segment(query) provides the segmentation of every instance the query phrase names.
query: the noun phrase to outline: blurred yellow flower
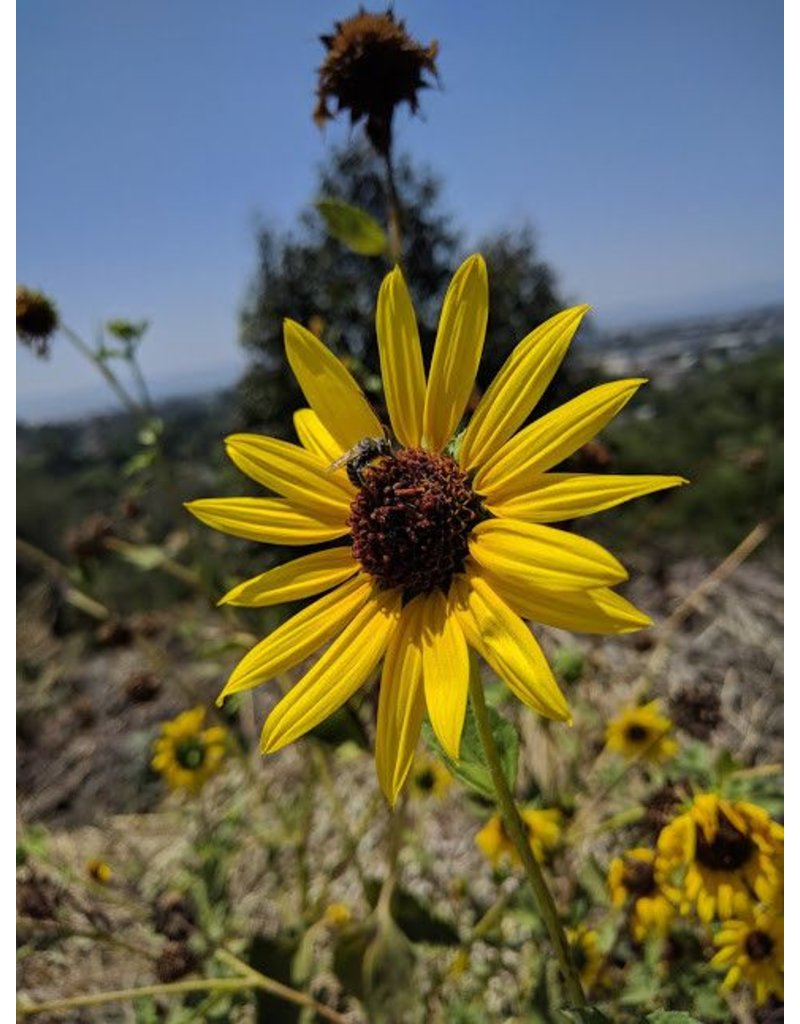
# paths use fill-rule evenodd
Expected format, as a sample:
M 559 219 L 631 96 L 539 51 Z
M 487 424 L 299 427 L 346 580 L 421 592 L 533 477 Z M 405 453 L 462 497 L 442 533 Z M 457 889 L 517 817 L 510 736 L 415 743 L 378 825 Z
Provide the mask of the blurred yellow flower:
M 557 809 L 538 810 L 534 809 L 521 809 L 520 813 L 525 831 L 531 850 L 538 861 L 543 861 L 547 853 L 558 845 L 561 834 L 561 812 Z M 520 867 L 521 859 L 500 815 L 494 814 L 476 835 L 476 844 L 494 867 L 498 867 L 505 862 Z
M 261 750 L 270 754 L 299 738 L 343 705 L 383 662 L 376 733 L 376 767 L 383 793 L 392 805 L 410 772 L 425 711 L 446 754 L 458 758 L 467 700 L 471 647 L 486 660 L 520 700 L 544 717 L 568 722 L 569 707 L 540 648 L 523 619 L 594 633 L 625 633 L 650 624 L 650 620 L 610 588 L 628 577 L 623 566 L 597 543 L 544 524 L 573 519 L 684 481 L 669 476 L 619 476 L 548 472 L 598 433 L 627 403 L 643 382 L 639 378 L 603 384 L 521 427 L 552 378 L 588 307 L 580 306 L 560 313 L 522 339 L 481 399 L 466 429 L 454 441 L 474 387 L 488 316 L 488 281 L 484 259 L 474 254 L 457 270 L 445 297 L 430 368 L 426 374 L 410 294 L 399 268 L 386 275 L 377 300 L 377 337 L 392 439 L 343 363 L 310 331 L 291 320 L 285 323 L 286 356 L 311 408 L 298 410 L 294 420 L 301 446 L 251 433 L 227 437 L 227 452 L 240 470 L 280 497 L 209 498 L 188 503 L 189 511 L 208 525 L 239 537 L 279 545 L 318 545 L 346 537 L 345 544 L 320 550 L 240 583 L 220 602 L 259 608 L 323 594 L 254 647 L 236 667 L 218 699 L 254 687 L 326 650 L 272 711 L 263 727 Z
M 659 713 L 659 702 L 655 700 L 643 706 L 626 708 L 608 724 L 606 731 L 606 744 L 608 749 L 630 759 L 639 758 L 644 760 L 658 762 L 668 760 L 677 752 L 677 743 L 668 734 L 674 726 L 670 719 Z
M 174 789 L 183 789 L 194 794 L 198 792 L 209 778 L 218 771 L 227 748 L 227 730 L 219 726 L 202 729 L 207 711 L 203 706 L 179 714 L 175 719 L 162 724 L 160 737 L 153 744 L 152 768 L 161 774 L 169 786 Z
M 753 988 L 757 1004 L 763 1004 L 771 994 L 783 1000 L 784 942 L 783 918 L 766 912 L 752 910 L 740 919 L 724 920 L 713 942 L 720 948 L 711 961 L 712 966 L 728 970 L 722 985 L 723 990 L 731 989 L 745 982 Z
M 350 922 L 353 917 L 349 908 L 346 904 L 340 902 L 336 902 L 329 905 L 326 909 L 323 916 L 323 921 L 328 928 L 337 929 L 342 927 Z
M 570 944 L 574 964 L 578 971 L 582 987 L 587 994 L 591 992 L 597 982 L 604 963 L 604 957 L 599 947 L 599 934 L 586 926 L 582 925 L 574 929 L 567 929 L 567 937 Z
M 621 857 L 612 859 L 608 874 L 608 883 L 613 905 L 619 909 L 631 901 L 630 916 L 631 933 L 637 942 L 641 942 L 651 935 L 666 936 L 676 910 L 660 890 L 656 882 L 654 869 L 655 851 L 640 847 L 626 851 Z
M 86 871 L 90 878 L 99 883 L 104 885 L 108 883 L 112 876 L 112 870 L 110 866 L 102 860 L 97 858 L 93 858 L 88 861 L 86 865 Z
M 677 817 L 661 831 L 657 842 L 656 878 L 662 890 L 684 911 L 693 903 L 702 922 L 710 922 L 715 916 L 724 919 L 741 915 L 759 894 L 771 892 L 778 883 L 783 861 L 783 827 L 771 820 L 763 809 L 748 802 L 723 800 L 714 793 L 696 795 L 690 809 Z
M 423 799 L 430 797 L 441 798 L 447 791 L 454 781 L 452 775 L 440 761 L 434 757 L 417 755 L 413 763 L 409 778 L 411 791 L 414 795 Z

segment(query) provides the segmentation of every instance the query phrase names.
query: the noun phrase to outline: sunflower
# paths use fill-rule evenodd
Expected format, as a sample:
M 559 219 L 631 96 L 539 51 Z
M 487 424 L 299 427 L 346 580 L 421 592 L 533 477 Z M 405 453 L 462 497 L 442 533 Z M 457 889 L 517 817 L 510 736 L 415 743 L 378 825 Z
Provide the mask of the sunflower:
M 430 367 L 426 375 L 411 298 L 399 268 L 386 275 L 377 300 L 377 334 L 383 381 L 393 437 L 389 445 L 385 428 L 343 363 L 299 323 L 285 321 L 285 354 L 310 406 L 294 414 L 300 446 L 250 433 L 227 437 L 228 454 L 240 470 L 279 496 L 199 499 L 187 506 L 205 524 L 239 537 L 281 545 L 316 545 L 346 538 L 344 542 L 274 568 L 234 587 L 220 602 L 261 608 L 323 594 L 254 647 L 236 667 L 218 699 L 256 686 L 297 665 L 333 641 L 266 719 L 261 751 L 271 753 L 298 739 L 347 701 L 383 661 L 377 719 L 376 766 L 383 792 L 393 805 L 410 769 L 426 709 L 435 734 L 447 754 L 457 760 L 467 700 L 471 646 L 527 706 L 550 719 L 569 721 L 569 707 L 525 619 L 594 633 L 625 633 L 649 625 L 651 620 L 609 588 L 628 577 L 623 566 L 597 543 L 547 525 L 605 509 L 632 498 L 685 482 L 679 477 L 590 475 L 549 471 L 596 434 L 629 401 L 643 380 L 621 380 L 594 388 L 519 430 L 554 374 L 588 307 L 582 305 L 556 315 L 520 342 L 481 399 L 467 428 L 454 440 L 474 386 L 488 315 L 488 282 L 484 259 L 474 254 L 458 269 L 445 297 Z
M 677 752 L 677 742 L 667 735 L 674 727 L 670 719 L 659 713 L 659 702 L 655 700 L 643 706 L 626 708 L 608 724 L 606 731 L 606 744 L 608 749 L 620 754 L 629 759 L 640 759 L 656 762 L 668 760 Z
M 626 851 L 622 857 L 614 858 L 609 866 L 608 883 L 613 905 L 619 909 L 631 900 L 630 923 L 631 932 L 636 942 L 642 942 L 650 935 L 666 936 L 675 911 L 671 903 L 660 891 L 656 882 L 654 869 L 655 851 L 640 847 Z
M 453 777 L 443 764 L 436 758 L 418 755 L 414 760 L 409 777 L 411 790 L 417 796 L 424 799 L 432 797 L 441 798 L 447 791 L 453 783 Z
M 98 858 L 92 858 L 86 863 L 85 867 L 87 875 L 94 881 L 100 884 L 105 885 L 109 883 L 113 873 L 109 864 Z
M 169 786 L 174 789 L 183 789 L 196 794 L 208 779 L 218 771 L 227 747 L 227 731 L 221 726 L 202 729 L 207 709 L 199 706 L 180 714 L 174 719 L 161 725 L 161 736 L 154 742 L 151 767 L 162 775 Z
M 677 817 L 660 832 L 657 846 L 656 877 L 662 890 L 677 904 L 695 904 L 701 921 L 708 922 L 716 915 L 724 919 L 743 913 L 754 898 L 775 888 L 781 871 L 783 850 L 783 828 L 771 819 L 761 807 L 742 801 L 728 801 L 708 792 L 696 796 L 690 809 Z
M 604 958 L 599 946 L 599 934 L 585 925 L 581 925 L 576 928 L 567 930 L 567 935 L 570 945 L 573 961 L 579 973 L 582 988 L 589 994 L 596 984 L 603 966 Z
M 725 990 L 733 988 L 743 982 L 748 983 L 754 990 L 756 1002 L 760 1004 L 765 1003 L 771 994 L 783 1000 L 784 940 L 783 918 L 763 911 L 752 910 L 741 918 L 724 921 L 713 942 L 720 948 L 711 961 L 712 966 L 728 970 L 721 987 Z
M 561 812 L 557 809 L 522 809 L 520 813 L 525 833 L 532 851 L 537 860 L 543 861 L 547 852 L 555 848 L 558 844 L 561 834 Z M 505 825 L 500 815 L 494 814 L 476 835 L 476 844 L 495 868 L 507 862 L 519 866 L 522 862 L 513 840 L 506 830 Z

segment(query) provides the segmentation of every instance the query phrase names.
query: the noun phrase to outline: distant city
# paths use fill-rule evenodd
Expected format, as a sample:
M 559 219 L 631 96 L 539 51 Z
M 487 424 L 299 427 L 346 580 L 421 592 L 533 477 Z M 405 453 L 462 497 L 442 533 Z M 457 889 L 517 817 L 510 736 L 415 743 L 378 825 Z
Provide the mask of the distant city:
M 664 389 L 673 388 L 691 371 L 699 367 L 712 367 L 747 358 L 763 347 L 784 343 L 783 305 L 771 305 L 742 313 L 677 319 L 652 326 L 597 334 L 591 344 L 578 347 L 575 353 L 578 364 L 599 368 L 610 377 L 636 376 L 643 373 L 651 376 L 655 385 Z

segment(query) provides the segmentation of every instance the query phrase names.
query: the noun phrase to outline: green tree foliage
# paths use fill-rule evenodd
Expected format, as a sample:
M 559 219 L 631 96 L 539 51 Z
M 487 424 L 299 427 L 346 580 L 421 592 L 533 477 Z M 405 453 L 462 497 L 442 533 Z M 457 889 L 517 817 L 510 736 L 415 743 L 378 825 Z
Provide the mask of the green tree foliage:
M 262 227 L 258 239 L 258 267 L 241 320 L 241 342 L 252 360 L 239 389 L 241 415 L 247 427 L 291 435 L 291 412 L 304 403 L 283 355 L 282 321 L 287 316 L 315 329 L 359 377 L 379 412 L 383 414 L 374 323 L 375 304 L 380 284 L 388 268 L 384 259 L 358 256 L 329 235 L 319 213 L 312 209 L 301 217 L 296 231 L 283 235 Z M 397 162 L 396 184 L 402 208 L 405 270 L 416 309 L 424 355 L 429 360 L 441 303 L 450 277 L 466 253 L 461 233 L 441 207 L 441 183 L 429 173 L 418 169 L 405 157 Z M 484 240 L 478 248 L 487 258 L 490 276 L 490 320 L 479 385 L 485 388 L 514 345 L 534 327 L 562 307 L 556 292 L 553 272 L 538 256 L 532 232 L 527 227 L 514 233 L 500 234 Z M 334 198 L 360 207 L 385 226 L 387 218 L 386 191 L 382 165 L 367 148 L 358 146 L 334 151 L 321 171 L 316 198 Z

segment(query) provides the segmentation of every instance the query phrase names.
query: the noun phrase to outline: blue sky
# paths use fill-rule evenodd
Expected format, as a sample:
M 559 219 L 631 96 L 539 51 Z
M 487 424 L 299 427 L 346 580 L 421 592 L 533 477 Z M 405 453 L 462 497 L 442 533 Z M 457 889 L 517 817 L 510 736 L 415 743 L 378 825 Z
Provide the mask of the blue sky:
M 569 300 L 592 302 L 599 327 L 692 312 L 711 312 L 781 299 L 783 250 L 783 8 L 779 0 L 513 0 L 502 3 L 396 0 L 395 11 L 421 41 L 439 40 L 442 88 L 422 94 L 423 119 L 399 116 L 397 144 L 444 178 L 444 204 L 472 241 L 490 231 L 530 220 Z M 146 375 L 162 391 L 232 382 L 243 362 L 237 344 L 237 315 L 256 265 L 255 228 L 260 219 L 288 228 L 314 193 L 316 169 L 331 143 L 347 138 L 346 124 L 332 123 L 323 136 L 311 122 L 316 71 L 324 51 L 317 37 L 358 3 L 191 0 L 27 0 L 18 6 L 17 279 L 54 295 L 66 322 L 88 338 L 109 317 L 149 318 L 153 324 L 142 354 Z M 18 415 L 31 419 L 108 404 L 90 368 L 60 344 L 48 364 L 17 351 Z

